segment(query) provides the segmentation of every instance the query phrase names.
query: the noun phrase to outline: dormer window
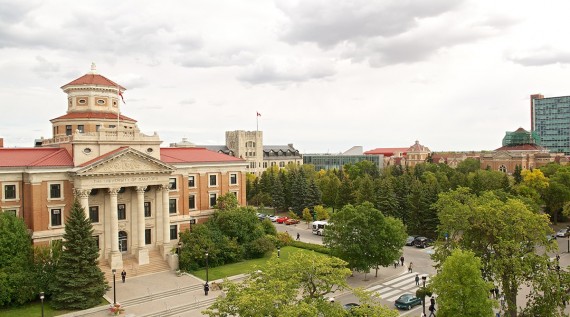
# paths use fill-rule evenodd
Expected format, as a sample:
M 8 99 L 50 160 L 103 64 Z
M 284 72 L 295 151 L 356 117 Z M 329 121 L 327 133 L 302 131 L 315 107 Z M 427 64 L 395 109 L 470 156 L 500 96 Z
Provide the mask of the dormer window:
M 87 102 L 87 100 L 85 99 L 78 99 L 78 104 L 83 105 L 85 105 Z
M 106 103 L 104 99 L 98 99 L 97 102 L 98 105 L 105 105 L 105 103 Z

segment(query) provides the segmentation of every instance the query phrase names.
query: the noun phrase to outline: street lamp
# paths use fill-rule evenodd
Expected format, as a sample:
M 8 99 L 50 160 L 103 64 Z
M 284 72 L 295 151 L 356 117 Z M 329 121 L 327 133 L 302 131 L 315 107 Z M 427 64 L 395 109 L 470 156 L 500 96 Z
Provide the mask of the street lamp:
M 115 272 L 116 274 L 116 269 L 112 269 L 113 277 L 113 299 L 114 301 L 113 303 L 115 306 L 116 302 L 116 276 Z
M 207 251 L 206 251 L 205 255 L 206 265 L 206 282 L 204 286 L 205 297 L 206 296 L 208 295 L 209 287 L 209 283 L 208 266 L 208 259 L 209 255 Z
M 425 295 L 426 287 L 425 285 L 427 277 L 425 275 L 423 276 L 422 277 L 423 286 L 422 299 L 423 313 L 425 317 Z
M 41 301 L 41 316 L 44 317 L 44 292 L 40 292 L 39 294 Z
M 568 235 L 567 240 L 567 250 L 569 254 L 570 252 L 570 235 Z
M 192 225 L 195 224 L 196 224 L 196 219 L 191 218 L 189 222 L 190 226 L 190 232 L 192 232 Z
M 277 255 L 279 259 L 280 257 L 280 248 L 278 245 L 277 250 Z

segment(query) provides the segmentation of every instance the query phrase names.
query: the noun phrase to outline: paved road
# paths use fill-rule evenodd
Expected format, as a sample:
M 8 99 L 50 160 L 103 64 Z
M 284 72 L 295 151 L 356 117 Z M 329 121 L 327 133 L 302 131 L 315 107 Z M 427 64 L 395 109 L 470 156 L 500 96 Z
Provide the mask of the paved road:
M 295 240 L 298 232 L 300 235 L 300 241 L 306 242 L 314 244 L 322 244 L 322 237 L 317 235 L 312 234 L 312 229 L 306 223 L 302 222 L 295 225 L 287 225 L 275 223 L 274 224 L 278 232 L 288 232 Z

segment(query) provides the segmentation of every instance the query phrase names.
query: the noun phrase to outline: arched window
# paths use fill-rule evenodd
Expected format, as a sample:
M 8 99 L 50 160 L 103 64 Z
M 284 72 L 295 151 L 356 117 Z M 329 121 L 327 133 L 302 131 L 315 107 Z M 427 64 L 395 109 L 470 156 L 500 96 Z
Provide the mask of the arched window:
M 499 167 L 499 171 L 505 173 L 507 173 L 507 168 L 503 165 L 502 165 Z

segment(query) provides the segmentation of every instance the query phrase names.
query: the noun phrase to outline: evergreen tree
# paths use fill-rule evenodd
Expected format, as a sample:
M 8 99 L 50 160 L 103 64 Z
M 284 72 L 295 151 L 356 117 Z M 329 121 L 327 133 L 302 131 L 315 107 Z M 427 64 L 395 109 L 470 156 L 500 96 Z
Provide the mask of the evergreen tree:
M 355 193 L 356 199 L 356 204 L 361 204 L 367 201 L 372 203 L 375 201 L 374 188 L 373 183 L 371 177 L 367 174 L 363 175 L 365 176 L 359 178 L 359 183 L 357 189 Z
M 345 177 L 341 180 L 341 183 L 338 200 L 339 202 L 338 207 L 341 208 L 346 205 L 354 203 L 355 200 L 354 197 L 352 182 L 349 178 Z
M 309 206 L 306 205 L 308 193 L 307 183 L 302 170 L 292 173 L 291 199 L 291 208 L 299 215 L 301 215 L 304 208 Z
M 521 176 L 522 169 L 520 165 L 516 165 L 515 168 L 515 170 L 513 174 L 514 179 L 515 183 L 515 184 L 519 184 L 522 180 L 522 174 Z
M 33 251 L 30 236 L 22 219 L 5 212 L 0 212 L 0 306 L 19 305 L 23 304 L 33 299 L 37 294 L 34 285 L 34 279 L 32 275 L 32 253 Z
M 97 246 L 93 236 L 93 228 L 90 220 L 85 217 L 85 212 L 76 198 L 71 208 L 70 214 L 66 220 L 63 247 L 63 251 L 61 255 L 51 291 L 52 295 L 52 305 L 58 309 L 86 309 L 100 304 L 103 295 L 108 287 L 104 277 L 103 273 L 98 266 L 98 259 L 99 255 Z
M 376 202 L 375 207 L 379 210 L 386 216 L 392 216 L 401 219 L 401 216 L 398 212 L 398 203 L 391 180 L 393 178 L 384 178 L 376 181 L 377 185 L 375 190 Z
M 272 200 L 272 204 L 276 211 L 277 210 L 286 210 L 287 206 L 285 204 L 285 198 L 282 184 L 279 177 L 274 180 L 271 193 Z
M 311 180 L 309 184 L 308 191 L 307 199 L 308 199 L 308 207 L 312 210 L 314 210 L 314 207 L 322 204 L 322 194 L 315 181 L 316 180 Z
M 286 173 L 285 170 L 280 170 L 278 178 L 280 180 L 282 188 L 283 188 L 284 204 L 283 209 L 286 210 L 291 206 L 291 186 L 290 173 Z

